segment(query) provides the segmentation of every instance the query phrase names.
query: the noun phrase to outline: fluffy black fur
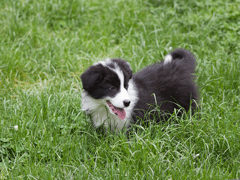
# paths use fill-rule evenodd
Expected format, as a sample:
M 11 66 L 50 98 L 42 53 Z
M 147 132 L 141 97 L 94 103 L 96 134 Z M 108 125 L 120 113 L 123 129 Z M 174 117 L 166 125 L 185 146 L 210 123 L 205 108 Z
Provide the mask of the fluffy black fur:
M 198 91 L 196 86 L 194 82 L 195 62 L 195 58 L 189 51 L 182 49 L 178 49 L 170 53 L 172 57 L 172 62 L 164 64 L 163 62 L 158 63 L 148 66 L 140 71 L 133 75 L 133 79 L 137 87 L 138 91 L 138 95 L 139 99 L 134 108 L 134 114 L 133 119 L 135 123 L 139 119 L 152 119 L 153 115 L 157 121 L 163 120 L 167 120 L 169 118 L 169 114 L 172 114 L 175 108 L 179 110 L 179 105 L 187 111 L 189 111 L 191 106 L 192 110 L 196 109 L 196 102 L 198 98 Z M 161 112 L 157 111 L 150 113 L 150 117 L 146 117 L 146 110 L 151 111 L 156 105 L 156 103 L 159 107 Z

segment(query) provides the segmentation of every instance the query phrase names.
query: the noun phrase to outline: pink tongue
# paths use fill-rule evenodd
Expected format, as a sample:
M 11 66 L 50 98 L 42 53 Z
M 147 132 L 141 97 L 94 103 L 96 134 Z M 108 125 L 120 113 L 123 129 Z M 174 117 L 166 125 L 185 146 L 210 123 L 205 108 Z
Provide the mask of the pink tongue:
M 108 101 L 107 102 L 107 103 L 111 109 L 114 114 L 118 115 L 118 116 L 121 120 L 125 119 L 126 115 L 126 113 L 124 109 L 120 108 L 118 108 L 114 106 Z

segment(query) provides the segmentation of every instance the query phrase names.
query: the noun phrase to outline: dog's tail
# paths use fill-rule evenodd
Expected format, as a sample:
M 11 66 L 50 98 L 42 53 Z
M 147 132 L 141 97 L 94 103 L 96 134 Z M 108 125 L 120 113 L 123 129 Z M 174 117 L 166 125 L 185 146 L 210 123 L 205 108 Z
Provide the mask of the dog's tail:
M 166 56 L 164 60 L 164 64 L 166 64 L 170 63 L 174 61 L 180 61 L 180 62 L 185 64 L 187 66 L 191 67 L 191 68 L 194 72 L 195 66 L 196 61 L 194 56 L 191 52 L 184 49 L 177 49 L 173 51 Z

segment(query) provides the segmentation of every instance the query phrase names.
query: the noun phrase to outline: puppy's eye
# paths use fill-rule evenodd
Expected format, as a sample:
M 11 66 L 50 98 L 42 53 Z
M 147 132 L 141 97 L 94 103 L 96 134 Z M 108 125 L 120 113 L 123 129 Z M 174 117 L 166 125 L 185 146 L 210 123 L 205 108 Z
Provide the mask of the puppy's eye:
M 116 88 L 115 86 L 112 86 L 108 89 L 113 90 L 117 89 Z

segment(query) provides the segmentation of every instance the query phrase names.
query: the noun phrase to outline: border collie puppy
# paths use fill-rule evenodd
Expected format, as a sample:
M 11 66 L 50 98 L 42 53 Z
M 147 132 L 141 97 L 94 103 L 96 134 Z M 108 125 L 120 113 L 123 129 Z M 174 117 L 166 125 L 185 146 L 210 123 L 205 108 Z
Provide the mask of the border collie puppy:
M 125 127 L 129 127 L 131 123 L 137 123 L 139 120 L 144 122 L 154 120 L 156 121 L 167 120 L 176 108 L 180 114 L 184 108 L 187 111 L 196 109 L 196 102 L 198 98 L 198 93 L 197 88 L 194 82 L 195 62 L 195 58 L 189 51 L 182 49 L 177 49 L 166 56 L 164 61 L 148 66 L 136 73 L 132 75 L 132 70 L 129 63 L 121 59 L 108 59 L 99 62 L 89 67 L 81 76 L 83 88 L 82 95 L 82 110 L 91 116 L 94 126 L 97 127 L 103 125 L 107 128 L 111 127 L 111 130 L 120 130 Z

